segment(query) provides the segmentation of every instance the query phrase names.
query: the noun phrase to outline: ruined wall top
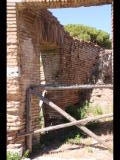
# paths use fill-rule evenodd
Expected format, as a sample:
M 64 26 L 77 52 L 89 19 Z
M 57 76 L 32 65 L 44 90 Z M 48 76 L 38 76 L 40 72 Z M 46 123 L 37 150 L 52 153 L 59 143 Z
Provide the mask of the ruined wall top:
M 62 8 L 75 7 L 86 6 L 84 7 L 92 6 L 103 5 L 107 4 L 111 4 L 113 0 L 7 0 L 7 2 L 14 2 L 23 3 L 27 5 L 28 5 L 28 4 L 33 6 L 36 5 L 34 6 L 38 6 L 40 5 L 41 7 L 50 8 Z

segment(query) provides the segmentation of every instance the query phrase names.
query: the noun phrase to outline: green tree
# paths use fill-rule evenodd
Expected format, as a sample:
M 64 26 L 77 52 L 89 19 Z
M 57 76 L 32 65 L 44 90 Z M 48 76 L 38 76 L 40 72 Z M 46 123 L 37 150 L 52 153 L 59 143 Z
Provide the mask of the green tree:
M 105 32 L 106 31 L 99 30 L 95 28 L 83 25 L 75 24 L 69 24 L 64 26 L 65 30 L 69 32 L 72 37 L 77 38 L 81 40 L 88 41 L 90 41 L 97 44 L 102 47 L 106 49 L 111 49 L 111 42 L 109 33 Z

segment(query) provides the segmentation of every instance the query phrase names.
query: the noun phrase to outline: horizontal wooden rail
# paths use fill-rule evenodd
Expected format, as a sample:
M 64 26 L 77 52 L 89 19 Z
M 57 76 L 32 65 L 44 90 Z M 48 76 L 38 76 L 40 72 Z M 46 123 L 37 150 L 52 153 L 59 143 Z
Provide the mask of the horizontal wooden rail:
M 51 131 L 63 128 L 68 127 L 79 124 L 84 125 L 85 125 L 90 122 L 95 121 L 100 119 L 113 117 L 113 113 L 108 114 L 100 115 L 99 116 L 87 118 L 79 120 L 73 121 L 74 122 L 64 123 L 59 125 L 51 126 L 35 130 L 36 131 L 32 131 L 24 133 L 17 134 L 17 137 L 21 137 L 26 136 L 33 134 L 42 133 L 42 132 Z
M 80 89 L 86 89 L 101 88 L 111 88 L 112 90 L 113 86 L 112 84 L 104 85 L 89 84 L 77 85 L 79 84 L 73 85 L 69 85 L 71 86 L 65 85 L 61 85 L 47 84 L 44 85 L 40 84 L 42 85 L 33 86 L 32 89 L 41 88 L 45 89 L 46 90 L 65 90 Z

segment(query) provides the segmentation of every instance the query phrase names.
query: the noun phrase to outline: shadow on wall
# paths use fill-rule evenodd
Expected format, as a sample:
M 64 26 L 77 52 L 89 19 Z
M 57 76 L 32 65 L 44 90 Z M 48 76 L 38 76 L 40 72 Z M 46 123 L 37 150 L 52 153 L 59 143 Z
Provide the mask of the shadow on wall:
M 40 74 L 42 75 L 41 77 L 41 79 L 42 77 L 41 82 L 43 82 L 47 84 L 52 84 L 59 83 L 58 79 L 60 67 L 60 57 L 59 50 L 55 48 L 54 49 L 44 50 L 42 50 L 40 55 L 41 59 L 40 63 L 41 67 Z

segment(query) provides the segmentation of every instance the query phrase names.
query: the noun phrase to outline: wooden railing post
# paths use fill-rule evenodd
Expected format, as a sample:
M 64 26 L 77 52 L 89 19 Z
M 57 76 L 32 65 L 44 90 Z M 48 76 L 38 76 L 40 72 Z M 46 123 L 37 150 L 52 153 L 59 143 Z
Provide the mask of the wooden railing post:
M 27 100 L 26 111 L 26 132 L 30 132 L 32 130 L 31 126 L 32 124 L 31 119 L 32 121 L 31 116 L 31 95 L 32 97 L 31 93 L 31 89 L 29 88 L 26 93 Z M 27 149 L 31 152 L 32 152 L 32 133 L 30 136 L 29 134 L 26 138 L 27 142 L 26 141 L 27 145 Z

